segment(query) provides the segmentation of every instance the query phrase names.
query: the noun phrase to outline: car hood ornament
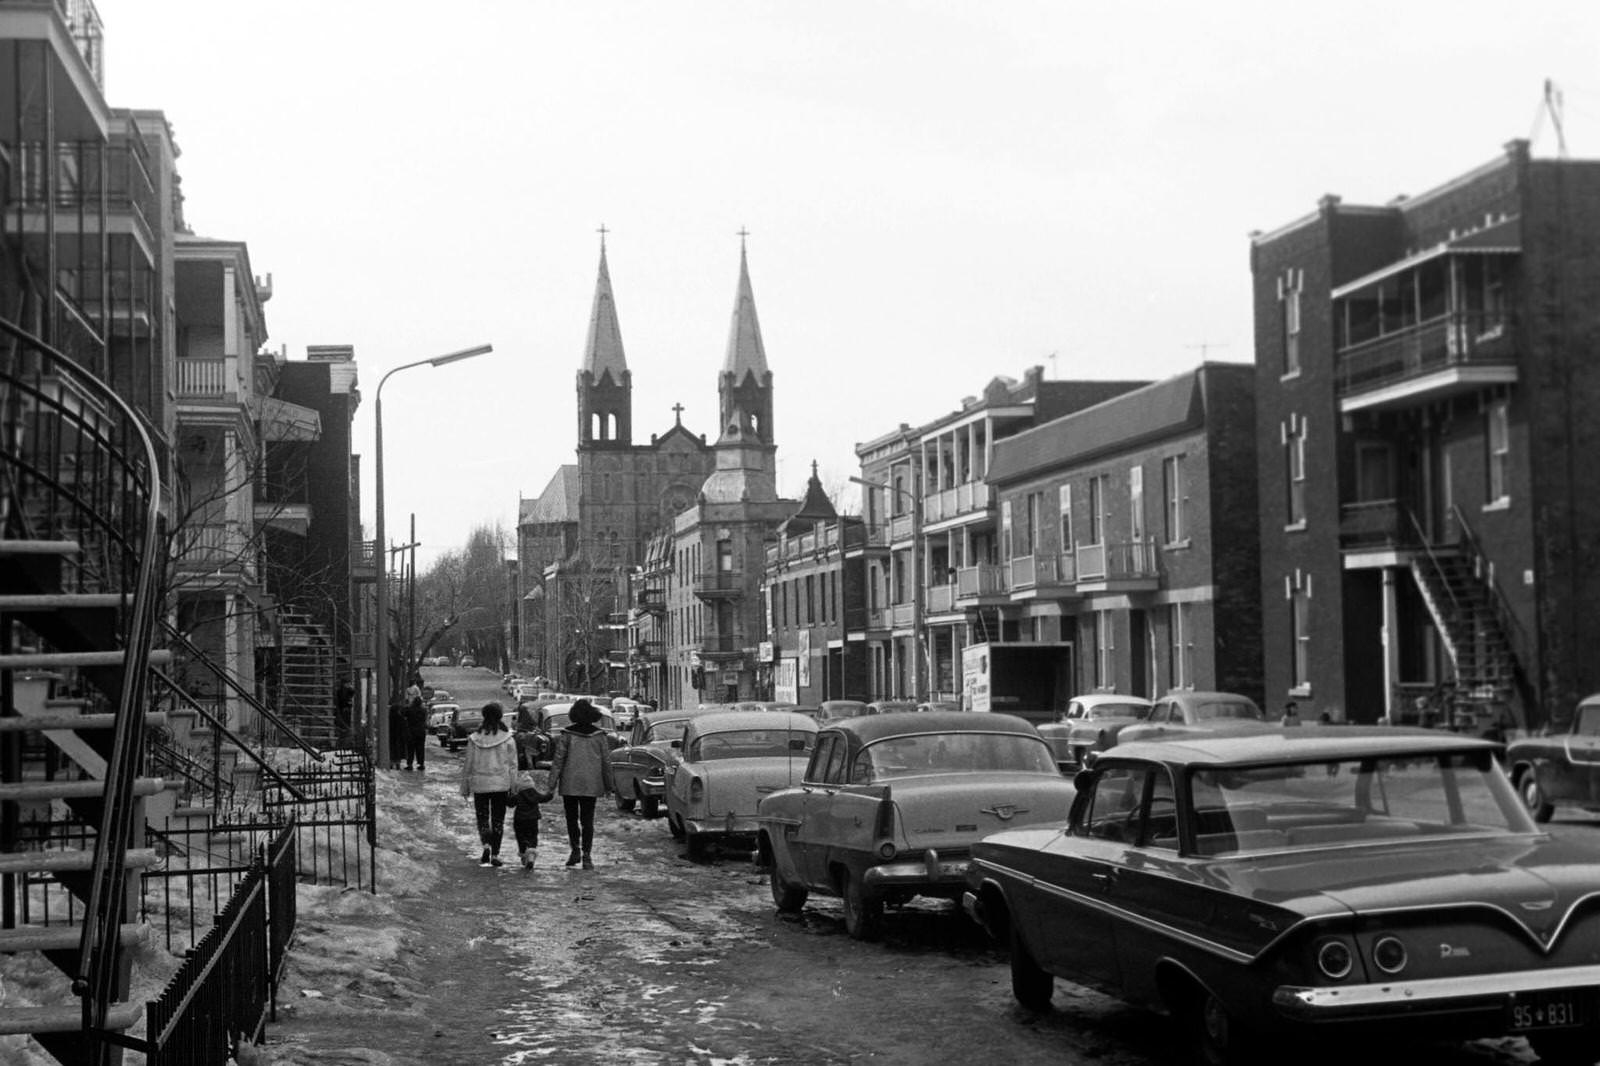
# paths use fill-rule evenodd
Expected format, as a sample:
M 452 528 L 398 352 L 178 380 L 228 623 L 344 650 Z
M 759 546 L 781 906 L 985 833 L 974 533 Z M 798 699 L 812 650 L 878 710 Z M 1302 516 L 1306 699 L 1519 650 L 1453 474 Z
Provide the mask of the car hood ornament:
M 981 813 L 990 814 L 1003 821 L 1011 820 L 1015 815 L 1029 813 L 1029 809 L 1019 807 L 1013 804 L 996 804 L 995 806 L 981 809 Z

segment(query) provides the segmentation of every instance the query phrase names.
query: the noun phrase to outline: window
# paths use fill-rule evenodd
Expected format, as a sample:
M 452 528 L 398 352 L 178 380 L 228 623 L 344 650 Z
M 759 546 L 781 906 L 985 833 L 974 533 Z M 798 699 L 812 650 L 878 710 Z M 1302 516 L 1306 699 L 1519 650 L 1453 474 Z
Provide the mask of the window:
M 717 543 L 718 569 L 719 573 L 727 574 L 733 572 L 733 543 L 731 539 L 720 539 Z
M 1164 542 L 1169 545 L 1181 543 L 1185 538 L 1185 518 L 1184 511 L 1185 487 L 1183 483 L 1183 456 L 1173 456 L 1165 458 L 1162 464 L 1163 492 Z
M 1014 532 L 1012 500 L 1004 500 L 1001 505 L 1001 536 L 1003 557 L 1008 561 L 1017 555 Z
M 1287 524 L 1291 526 L 1303 525 L 1306 521 L 1305 498 L 1306 481 L 1305 448 L 1307 429 L 1306 420 L 1292 415 L 1290 421 L 1284 426 L 1283 439 L 1285 450 L 1287 485 Z
M 1026 499 L 1026 520 L 1024 534 L 1024 542 L 1020 554 L 1031 556 L 1037 554 L 1040 529 L 1040 515 L 1042 508 L 1042 494 L 1036 493 L 1029 493 Z
M 1507 471 L 1510 446 L 1509 439 L 1509 400 L 1499 399 L 1490 403 L 1486 413 L 1487 463 L 1487 502 L 1492 504 L 1506 501 L 1510 498 Z
M 806 622 L 809 626 L 816 623 L 815 610 L 815 604 L 816 600 L 813 575 L 807 575 L 805 579 Z
M 1098 545 L 1103 543 L 1104 531 L 1104 515 L 1103 510 L 1106 494 L 1107 478 L 1104 474 L 1088 479 L 1088 516 L 1089 524 L 1087 544 Z
M 1168 606 L 1169 655 L 1168 664 L 1168 689 L 1188 688 L 1192 683 L 1192 637 L 1190 633 L 1189 604 L 1173 603 Z
M 1143 465 L 1129 468 L 1130 517 L 1130 540 L 1135 544 L 1143 543 L 1145 535 L 1145 524 L 1143 482 Z
M 1109 689 L 1115 687 L 1114 626 L 1114 613 L 1110 611 L 1095 612 L 1097 656 L 1096 679 L 1096 687 Z
M 1071 484 L 1059 486 L 1060 545 L 1062 553 L 1070 553 L 1074 550 L 1072 504 L 1072 493 Z
M 1290 268 L 1280 277 L 1278 283 L 1278 298 L 1282 307 L 1282 327 L 1283 355 L 1282 374 L 1287 377 L 1300 372 L 1300 358 L 1298 343 L 1301 330 L 1301 310 L 1300 299 L 1303 286 L 1303 271 Z
M 1292 674 L 1291 685 L 1297 691 L 1307 690 L 1310 686 L 1310 631 L 1309 604 L 1311 588 L 1311 580 L 1298 571 L 1292 576 L 1286 578 L 1286 591 L 1290 606 L 1289 612 Z

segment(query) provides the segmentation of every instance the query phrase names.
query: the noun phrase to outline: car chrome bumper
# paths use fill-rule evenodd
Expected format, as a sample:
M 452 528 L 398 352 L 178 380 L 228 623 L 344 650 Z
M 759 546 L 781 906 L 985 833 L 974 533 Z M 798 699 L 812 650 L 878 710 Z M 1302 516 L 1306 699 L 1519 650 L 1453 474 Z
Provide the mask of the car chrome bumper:
M 870 888 L 888 888 L 906 886 L 924 886 L 957 887 L 965 884 L 970 862 L 968 858 L 944 859 L 932 848 L 918 855 L 909 852 L 898 861 L 880 864 L 868 868 L 863 875 L 863 883 Z
M 730 814 L 724 816 L 695 819 L 684 819 L 684 825 L 687 832 L 698 834 L 708 834 L 717 833 L 733 835 L 747 834 L 754 836 L 760 823 L 754 815 L 742 817 Z
M 1446 1012 L 1453 1009 L 1468 1011 L 1509 1004 L 1516 995 L 1575 988 L 1600 988 L 1600 964 L 1537 970 L 1326 987 L 1279 986 L 1272 995 L 1273 1006 L 1285 1017 L 1298 1021 L 1382 1020 L 1420 1012 Z
M 640 776 L 635 779 L 644 796 L 660 798 L 664 796 L 665 790 L 665 778 L 661 776 Z

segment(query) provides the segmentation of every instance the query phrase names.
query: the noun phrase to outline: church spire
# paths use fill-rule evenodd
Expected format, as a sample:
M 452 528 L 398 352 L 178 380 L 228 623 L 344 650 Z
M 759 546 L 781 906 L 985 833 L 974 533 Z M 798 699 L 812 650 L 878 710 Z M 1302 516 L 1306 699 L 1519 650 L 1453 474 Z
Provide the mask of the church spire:
M 606 229 L 603 225 L 599 231 L 602 237 L 599 270 L 583 362 L 577 376 L 578 443 L 580 447 L 605 442 L 625 445 L 631 443 L 631 375 L 627 367 L 609 273 L 605 241 Z
M 719 375 L 720 442 L 771 447 L 775 444 L 772 421 L 773 411 L 772 376 L 768 368 L 750 280 L 745 242 L 749 232 L 741 228 L 740 271 L 725 362 Z
M 601 226 L 602 242 L 598 277 L 588 331 L 586 349 L 582 369 L 592 374 L 597 384 L 609 370 L 615 383 L 620 383 L 627 368 L 620 328 L 609 273 L 604 237 L 607 229 Z
M 768 370 L 748 269 L 747 256 L 744 240 L 748 235 L 748 231 L 741 229 L 740 273 L 729 339 L 723 369 L 724 374 L 733 373 L 736 383 L 742 384 L 747 375 L 753 373 L 760 377 L 766 377 Z

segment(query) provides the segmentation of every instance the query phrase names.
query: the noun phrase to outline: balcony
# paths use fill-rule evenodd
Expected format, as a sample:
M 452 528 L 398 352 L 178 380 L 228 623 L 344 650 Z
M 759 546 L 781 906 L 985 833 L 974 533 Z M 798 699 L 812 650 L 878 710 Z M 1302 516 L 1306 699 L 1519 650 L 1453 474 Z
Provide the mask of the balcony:
M 914 628 L 916 621 L 916 603 L 909 602 L 892 605 L 888 610 L 889 628 L 896 630 L 905 630 Z
M 375 633 L 368 631 L 358 631 L 352 634 L 352 654 L 355 667 L 375 665 L 375 652 L 376 646 Z
M 661 615 L 665 613 L 666 607 L 666 592 L 664 588 L 658 587 L 646 587 L 640 589 L 637 594 L 637 604 L 641 610 L 654 615 Z
M 843 549 L 848 554 L 875 547 L 886 547 L 889 543 L 888 526 L 880 524 L 853 524 L 845 527 Z
M 351 551 L 351 576 L 354 581 L 371 582 L 376 581 L 376 550 L 375 541 L 363 540 L 353 543 Z
M 1013 599 L 1053 598 L 1074 595 L 1077 577 L 1077 557 L 1071 553 L 1048 553 L 1015 557 L 1010 561 L 1008 588 Z
M 742 574 L 737 571 L 712 571 L 696 574 L 694 588 L 695 595 L 703 599 L 731 599 L 740 598 L 744 591 Z
M 1451 312 L 1408 328 L 1345 347 L 1336 354 L 1336 389 L 1342 413 L 1414 406 L 1495 385 L 1514 384 L 1518 379 L 1518 348 L 1512 316 L 1503 313 Z
M 218 358 L 181 357 L 175 360 L 176 372 L 174 386 L 180 405 L 200 404 L 204 406 L 235 405 L 239 403 L 239 385 L 236 359 L 228 357 Z
M 928 613 L 932 615 L 948 613 L 955 610 L 956 588 L 954 583 L 928 587 L 926 600 Z
M 253 517 L 259 527 L 271 528 L 301 536 L 307 536 L 312 516 L 312 507 L 307 503 L 258 501 L 254 504 Z
M 179 529 L 173 537 L 172 551 L 178 572 L 193 577 L 200 575 L 208 575 L 217 578 L 253 575 L 255 565 L 255 550 L 251 540 L 238 523 L 216 523 L 199 525 Z
M 892 544 L 897 544 L 910 542 L 914 536 L 916 528 L 915 515 L 908 513 L 894 516 L 890 519 L 888 541 Z
M 993 503 L 993 493 L 988 483 L 981 481 L 969 481 L 924 497 L 923 517 L 925 528 L 941 522 L 977 515 L 986 515 Z
M 714 657 L 723 659 L 743 657 L 746 643 L 741 637 L 726 635 L 712 635 L 701 638 L 699 650 L 702 657 Z
M 1143 540 L 1078 545 L 1076 549 L 1076 584 L 1079 592 L 1135 592 L 1156 590 L 1160 585 L 1159 553 L 1153 541 L 1147 538 Z
M 643 640 L 634 645 L 633 655 L 634 661 L 658 663 L 665 661 L 664 642 L 660 640 Z
M 962 607 L 971 606 L 986 600 L 996 600 L 1006 594 L 1006 568 L 1000 564 L 980 564 L 975 566 L 960 568 L 957 572 L 956 592 L 957 604 Z

